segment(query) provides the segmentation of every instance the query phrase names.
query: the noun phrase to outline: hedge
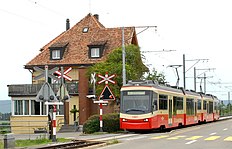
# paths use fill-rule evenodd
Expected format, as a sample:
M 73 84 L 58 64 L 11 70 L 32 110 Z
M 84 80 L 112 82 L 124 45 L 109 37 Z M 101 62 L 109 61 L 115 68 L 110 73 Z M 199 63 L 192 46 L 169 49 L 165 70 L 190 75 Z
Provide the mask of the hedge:
M 116 132 L 120 130 L 120 124 L 119 117 L 119 113 L 112 113 L 108 114 L 104 114 L 103 117 L 103 131 L 106 132 Z M 93 133 L 95 132 L 99 132 L 100 130 L 100 120 L 99 115 L 94 115 L 90 117 L 89 118 L 84 124 L 83 127 L 83 132 L 87 134 Z

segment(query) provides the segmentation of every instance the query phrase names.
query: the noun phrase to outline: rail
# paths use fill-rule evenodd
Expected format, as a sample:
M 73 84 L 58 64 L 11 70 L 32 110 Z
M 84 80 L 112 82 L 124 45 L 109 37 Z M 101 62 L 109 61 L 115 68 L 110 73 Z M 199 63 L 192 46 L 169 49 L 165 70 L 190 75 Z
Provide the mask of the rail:
M 48 146 L 49 145 L 38 147 L 35 148 L 38 149 L 58 149 L 56 148 L 63 149 L 70 149 L 83 148 L 92 147 L 98 145 L 98 146 L 100 145 L 102 146 L 106 144 L 105 142 L 92 141 L 80 140 L 74 140 L 71 142 L 65 143 L 59 144 L 61 143 L 57 144 L 53 144 Z

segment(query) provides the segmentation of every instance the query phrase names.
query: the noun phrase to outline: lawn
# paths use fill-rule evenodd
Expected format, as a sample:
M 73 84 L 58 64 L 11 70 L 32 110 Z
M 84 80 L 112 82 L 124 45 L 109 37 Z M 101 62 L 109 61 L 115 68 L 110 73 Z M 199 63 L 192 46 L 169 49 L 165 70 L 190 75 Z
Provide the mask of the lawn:
M 15 140 L 15 147 L 27 147 L 39 145 L 43 145 L 45 144 L 52 143 L 52 141 L 48 139 L 44 138 L 38 138 L 34 140 L 28 140 L 30 139 L 26 140 Z M 72 139 L 58 138 L 57 137 L 57 142 L 70 142 L 71 140 Z M 2 139 L 0 142 L 0 149 L 4 148 L 4 142 Z

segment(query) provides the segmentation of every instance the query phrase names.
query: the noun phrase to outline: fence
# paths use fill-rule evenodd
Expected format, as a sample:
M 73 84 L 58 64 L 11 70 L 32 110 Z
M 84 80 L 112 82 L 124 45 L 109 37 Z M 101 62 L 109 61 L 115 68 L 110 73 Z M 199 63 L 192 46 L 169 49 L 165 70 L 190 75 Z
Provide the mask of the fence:
M 51 124 L 51 121 L 43 120 L 14 120 L 12 121 L 0 121 L 0 134 L 10 133 L 19 134 L 26 134 L 43 133 L 48 133 L 49 129 L 49 125 Z M 64 124 L 63 120 L 64 122 L 63 118 L 59 118 L 57 121 L 57 130 L 59 130 L 59 128 Z
M 0 121 L 0 134 L 10 133 L 11 131 L 10 121 Z

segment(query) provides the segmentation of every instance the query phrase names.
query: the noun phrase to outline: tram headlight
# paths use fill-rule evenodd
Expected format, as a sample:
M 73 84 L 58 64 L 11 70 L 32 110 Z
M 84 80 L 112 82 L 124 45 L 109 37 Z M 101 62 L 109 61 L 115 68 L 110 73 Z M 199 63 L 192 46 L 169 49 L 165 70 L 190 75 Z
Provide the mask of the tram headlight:
M 125 122 L 128 120 L 123 118 L 122 121 Z
M 144 119 L 144 122 L 148 122 L 150 120 L 148 119 Z

